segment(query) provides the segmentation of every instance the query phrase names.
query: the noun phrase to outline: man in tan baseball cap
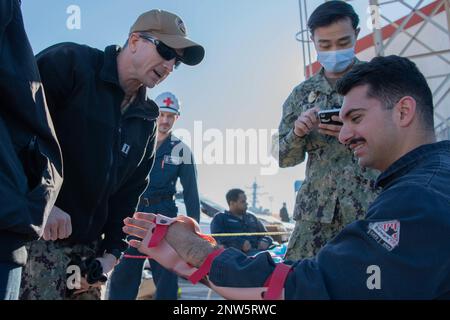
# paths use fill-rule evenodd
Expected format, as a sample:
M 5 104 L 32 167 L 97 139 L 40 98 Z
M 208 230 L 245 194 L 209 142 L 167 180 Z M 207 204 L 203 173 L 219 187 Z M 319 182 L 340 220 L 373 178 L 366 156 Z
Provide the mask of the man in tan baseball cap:
M 130 29 L 130 34 L 135 33 L 144 34 L 150 36 L 157 48 L 158 52 L 163 58 L 167 57 L 170 58 L 170 54 L 168 54 L 169 49 L 182 50 L 183 54 L 177 57 L 179 61 L 191 66 L 199 64 L 203 59 L 205 52 L 203 47 L 188 38 L 185 25 L 181 18 L 174 14 L 163 10 L 159 10 L 155 9 L 141 14 Z M 163 48 L 158 47 L 162 41 Z
M 146 88 L 153 88 L 165 80 L 179 63 L 190 65 L 200 64 L 204 56 L 204 48 L 188 39 L 182 20 L 174 14 L 159 10 L 152 10 L 140 16 L 131 28 L 126 44 L 122 47 L 115 45 L 108 45 L 104 51 L 84 45 L 66 42 L 48 47 L 37 56 L 37 62 L 52 118 L 65 162 L 64 170 L 67 174 L 55 205 L 49 214 L 42 239 L 29 244 L 29 260 L 22 273 L 21 299 L 100 299 L 103 277 L 92 278 L 87 271 L 82 275 L 80 286 L 75 290 L 65 290 L 68 282 L 67 263 L 72 260 L 74 264 L 88 260 L 93 268 L 86 268 L 100 274 L 111 272 L 126 247 L 120 221 L 134 213 L 137 203 L 147 184 L 147 178 L 155 158 L 158 106 L 146 98 Z M 91 156 L 81 159 L 77 155 L 87 153 Z M 55 286 L 44 286 L 50 281 L 59 284 Z M 43 259 L 52 263 L 40 263 Z M 53 241 L 64 240 L 55 245 Z M 56 256 L 64 258 L 54 260 Z M 49 274 L 55 275 L 50 280 Z

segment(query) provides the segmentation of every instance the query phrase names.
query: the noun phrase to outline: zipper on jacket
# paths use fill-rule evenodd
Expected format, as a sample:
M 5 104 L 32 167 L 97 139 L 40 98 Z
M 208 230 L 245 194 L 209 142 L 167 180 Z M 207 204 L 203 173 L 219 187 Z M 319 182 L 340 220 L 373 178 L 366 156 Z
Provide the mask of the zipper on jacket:
M 129 112 L 124 113 L 126 114 L 120 116 L 119 125 L 117 132 L 117 137 L 115 141 L 115 145 L 110 150 L 110 158 L 109 167 L 106 176 L 105 180 L 106 180 L 98 199 L 95 207 L 89 219 L 87 233 L 88 235 L 92 226 L 94 218 L 95 212 L 100 205 L 106 192 L 108 189 L 111 177 L 111 172 L 116 166 L 114 162 L 114 156 L 116 153 L 115 151 L 119 152 L 121 141 L 121 134 L 123 122 L 122 121 L 127 119 L 134 118 L 139 118 L 145 121 L 154 121 L 156 118 L 149 117 L 148 115 L 136 114 L 129 114 Z
M 111 173 L 115 166 L 114 165 L 114 158 L 115 151 L 120 144 L 121 136 L 121 129 L 122 123 L 120 120 L 119 127 L 117 133 L 114 146 L 110 149 L 110 161 L 108 166 L 108 170 L 105 178 L 105 182 L 103 186 L 102 190 L 99 194 L 98 200 L 94 209 L 90 217 L 87 230 L 88 235 L 94 220 L 95 212 L 100 205 L 106 192 L 108 189 L 111 177 Z

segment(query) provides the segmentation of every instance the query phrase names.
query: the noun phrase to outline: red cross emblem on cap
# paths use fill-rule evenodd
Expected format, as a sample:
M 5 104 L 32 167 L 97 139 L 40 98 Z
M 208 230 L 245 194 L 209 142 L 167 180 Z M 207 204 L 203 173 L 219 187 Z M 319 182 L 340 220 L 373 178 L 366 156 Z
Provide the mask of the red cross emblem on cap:
M 164 104 L 168 107 L 174 103 L 170 98 L 169 96 L 168 98 L 167 98 L 164 100 L 163 101 Z

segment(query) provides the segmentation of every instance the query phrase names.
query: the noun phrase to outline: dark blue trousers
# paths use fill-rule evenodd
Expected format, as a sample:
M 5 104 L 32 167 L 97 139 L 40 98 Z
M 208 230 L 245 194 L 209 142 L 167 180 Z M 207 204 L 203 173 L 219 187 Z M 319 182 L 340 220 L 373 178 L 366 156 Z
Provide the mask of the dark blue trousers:
M 131 259 L 123 258 L 114 270 L 109 281 L 109 300 L 132 300 L 136 299 L 141 281 L 142 277 L 143 266 L 145 261 L 144 259 Z M 178 295 L 178 279 L 177 275 L 167 270 L 154 260 L 149 260 L 154 282 L 156 287 L 156 292 L 155 299 L 160 300 L 176 300 Z M 176 217 L 177 213 L 177 208 L 173 201 L 164 201 L 156 205 L 139 207 L 139 211 L 148 212 L 160 213 L 170 217 Z M 129 247 L 125 253 L 128 255 L 142 256 L 142 254 L 132 247 Z

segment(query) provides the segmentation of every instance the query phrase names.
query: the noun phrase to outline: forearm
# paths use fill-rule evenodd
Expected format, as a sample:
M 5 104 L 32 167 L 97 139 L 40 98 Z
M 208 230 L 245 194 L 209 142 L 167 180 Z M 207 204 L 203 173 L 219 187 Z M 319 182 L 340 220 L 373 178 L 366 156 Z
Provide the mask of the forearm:
M 194 219 L 198 222 L 200 221 L 200 201 L 198 196 L 198 192 L 194 192 L 190 191 L 191 192 L 184 192 L 184 197 L 188 216 Z
M 173 247 L 182 258 L 182 259 L 195 267 L 198 267 L 202 265 L 208 255 L 218 248 L 217 244 L 213 244 L 195 235 L 188 241 L 182 237 L 185 233 L 181 230 L 185 227 L 179 223 L 173 223 L 170 227 L 167 233 L 166 238 L 167 242 Z
M 191 155 L 191 164 L 183 164 L 183 165 L 180 171 L 180 181 L 183 187 L 183 196 L 188 216 L 194 219 L 198 222 L 200 221 L 200 202 L 198 189 L 197 182 L 197 176 L 194 161 Z
M 306 154 L 306 137 L 300 137 L 295 134 L 293 130 L 291 130 L 285 135 L 279 137 L 278 142 L 279 143 L 278 148 L 279 165 L 281 168 L 294 166 L 304 161 Z

